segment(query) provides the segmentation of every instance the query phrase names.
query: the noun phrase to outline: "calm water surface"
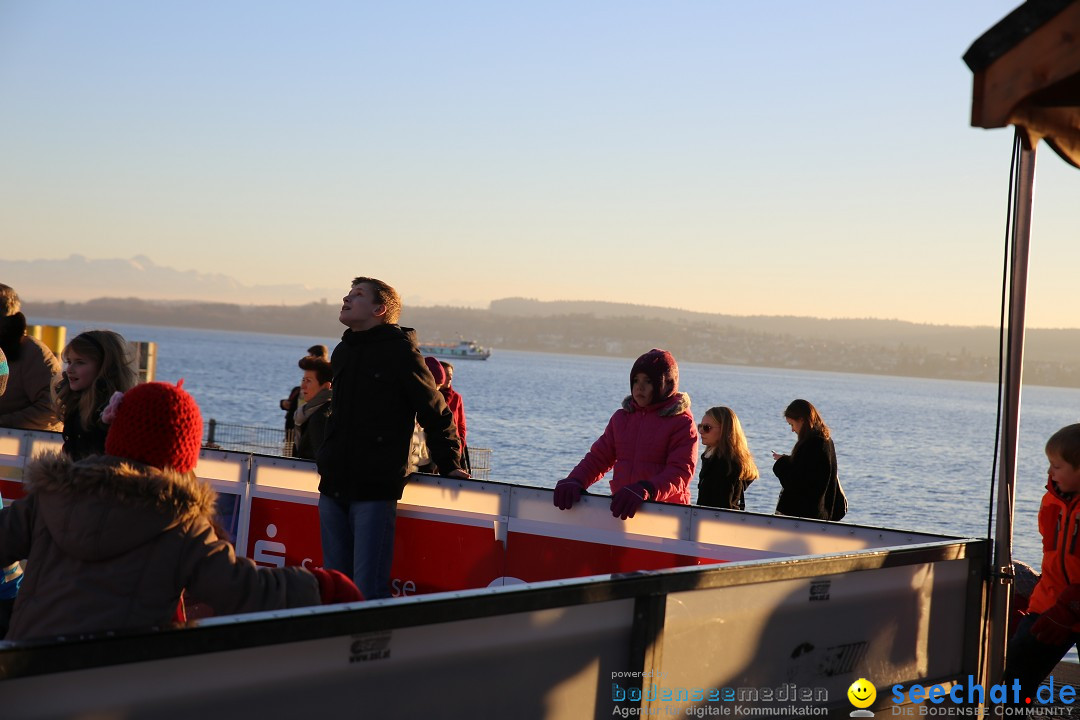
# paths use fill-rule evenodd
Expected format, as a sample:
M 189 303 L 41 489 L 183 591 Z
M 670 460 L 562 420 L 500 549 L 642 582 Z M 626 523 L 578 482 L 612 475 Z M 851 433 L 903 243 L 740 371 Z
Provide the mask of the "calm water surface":
M 841 479 L 852 507 L 845 521 L 963 536 L 986 536 L 997 390 L 994 384 L 681 363 L 679 388 L 690 395 L 697 420 L 709 406 L 727 404 L 738 412 L 763 476 L 746 492 L 748 510 L 772 512 L 780 485 L 771 472 L 771 451 L 788 452 L 795 440 L 781 414 L 789 401 L 799 396 L 814 402 L 834 434 Z M 471 446 L 492 448 L 492 480 L 551 488 L 579 461 L 629 391 L 630 358 L 622 359 L 495 350 L 490 360 L 457 362 L 454 383 L 464 400 Z M 321 342 L 332 349 L 339 338 L 290 336 L 109 324 L 128 339 L 158 343 L 157 379 L 173 382 L 182 377 L 208 418 L 224 422 L 281 427 L 284 417 L 277 404 L 301 378 L 296 363 L 310 345 Z M 1023 396 L 1014 547 L 1014 556 L 1039 568 L 1041 558 L 1035 517 L 1046 480 L 1045 440 L 1056 428 L 1077 421 L 1080 389 L 1026 387 Z M 31 323 L 67 325 L 69 336 L 100 325 L 32 317 Z

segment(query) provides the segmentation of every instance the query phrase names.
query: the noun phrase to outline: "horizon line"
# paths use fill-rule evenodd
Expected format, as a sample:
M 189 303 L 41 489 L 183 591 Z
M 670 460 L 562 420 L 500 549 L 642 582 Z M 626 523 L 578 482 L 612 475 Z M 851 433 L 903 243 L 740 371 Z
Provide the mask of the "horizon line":
M 923 322 L 893 318 L 842 316 L 831 317 L 787 314 L 772 315 L 760 313 L 743 314 L 727 313 L 711 313 L 670 306 L 649 305 L 603 300 L 570 299 L 544 300 L 519 296 L 491 299 L 486 306 L 440 304 L 403 304 L 403 308 L 452 309 L 491 312 L 492 303 L 507 300 L 520 300 L 540 304 L 575 303 L 595 303 L 619 307 L 671 311 L 709 317 L 726 317 L 744 319 L 776 319 L 830 321 L 842 322 L 863 321 L 886 323 L 901 323 L 909 325 L 943 328 L 1000 329 L 998 325 L 979 325 Z M 278 307 L 299 308 L 309 305 L 333 305 L 324 298 L 296 304 L 244 303 L 229 301 L 198 299 L 171 299 L 147 298 L 131 295 L 127 296 L 102 296 L 79 301 L 59 300 L 31 300 L 22 298 L 22 305 L 43 304 L 87 305 L 99 301 L 136 301 L 160 305 L 231 305 L 239 307 L 260 308 Z M 1048 327 L 1027 325 L 1026 330 L 1072 331 L 1080 327 Z

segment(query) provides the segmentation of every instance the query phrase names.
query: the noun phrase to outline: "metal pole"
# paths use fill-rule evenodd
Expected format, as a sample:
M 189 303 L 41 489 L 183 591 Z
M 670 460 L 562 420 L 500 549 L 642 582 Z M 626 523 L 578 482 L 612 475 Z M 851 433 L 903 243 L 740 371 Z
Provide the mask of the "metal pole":
M 994 569 L 991 592 L 991 623 L 988 634 L 987 683 L 1000 683 L 1004 666 L 1010 593 L 1012 586 L 1012 532 L 1018 448 L 1018 433 L 1020 412 L 1029 252 L 1035 169 L 1035 146 L 1027 149 L 1022 141 L 1021 146 L 1012 249 L 1006 364 L 1006 387 L 1003 399 L 1003 421 L 1000 449 L 1000 472 L 996 513 Z

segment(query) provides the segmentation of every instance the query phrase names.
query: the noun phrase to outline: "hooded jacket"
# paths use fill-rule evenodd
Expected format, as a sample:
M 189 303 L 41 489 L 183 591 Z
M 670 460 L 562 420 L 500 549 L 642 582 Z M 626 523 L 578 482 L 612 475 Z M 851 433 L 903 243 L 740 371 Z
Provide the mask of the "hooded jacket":
M 50 349 L 38 340 L 25 334 L 27 326 L 22 312 L 0 319 L 0 347 L 8 357 L 9 375 L 6 391 L 0 398 L 0 426 L 33 430 L 59 431 L 63 425 L 56 414 L 52 399 L 52 386 L 61 373 L 60 363 Z
M 109 456 L 93 456 L 77 463 L 59 454 L 42 456 L 26 467 L 27 496 L 0 512 L 0 566 L 26 557 L 27 567 L 7 638 L 15 640 L 167 625 L 174 616 L 183 589 L 218 614 L 231 614 L 319 604 L 320 594 L 315 576 L 300 567 L 259 568 L 252 561 L 235 555 L 232 545 L 215 533 L 213 519 L 216 493 L 191 473 L 183 474 Z
M 410 448 L 416 421 L 423 427 L 432 456 L 443 475 L 461 467 L 460 445 L 451 413 L 418 349 L 414 330 L 394 324 L 381 324 L 368 330 L 358 331 L 346 330 L 331 356 L 333 375 L 332 407 L 325 438 L 316 456 L 320 478 L 319 491 L 341 503 L 400 499 L 406 482 Z
M 463 447 L 467 445 L 467 432 L 465 412 L 462 399 L 459 393 L 451 387 L 448 386 L 440 389 L 453 416 L 455 425 L 459 438 L 460 442 Z
M 1038 522 L 1043 548 L 1042 574 L 1030 597 L 1027 610 L 1042 614 L 1056 603 L 1061 592 L 1070 584 L 1080 584 L 1080 495 L 1063 496 L 1054 483 L 1049 481 L 1039 509 Z
M 587 454 L 568 476 L 588 487 L 600 480 L 606 472 L 614 468 L 610 484 L 612 495 L 625 486 L 647 481 L 655 491 L 649 499 L 669 503 L 690 504 L 689 484 L 695 473 L 698 438 L 694 420 L 690 412 L 690 397 L 684 393 L 678 392 L 669 398 L 642 408 L 629 395 L 623 402 L 622 407 L 611 416 L 603 434 L 596 440 Z

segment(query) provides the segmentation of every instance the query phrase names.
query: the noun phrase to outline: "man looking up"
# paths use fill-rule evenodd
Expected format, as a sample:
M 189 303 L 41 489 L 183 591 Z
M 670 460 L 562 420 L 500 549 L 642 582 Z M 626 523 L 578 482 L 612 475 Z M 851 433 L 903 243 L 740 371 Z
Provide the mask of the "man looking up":
M 317 454 L 317 467 L 321 477 L 319 507 L 324 567 L 349 574 L 367 599 L 389 597 L 397 501 L 401 498 L 407 478 L 410 443 L 416 421 L 424 428 L 430 450 L 443 476 L 469 478 L 461 468 L 460 445 L 451 414 L 417 347 L 415 330 L 397 325 L 402 305 L 397 291 L 387 284 L 374 278 L 356 277 L 344 299 L 338 320 L 348 328 L 332 353 L 333 387 L 331 413 L 324 443 Z

